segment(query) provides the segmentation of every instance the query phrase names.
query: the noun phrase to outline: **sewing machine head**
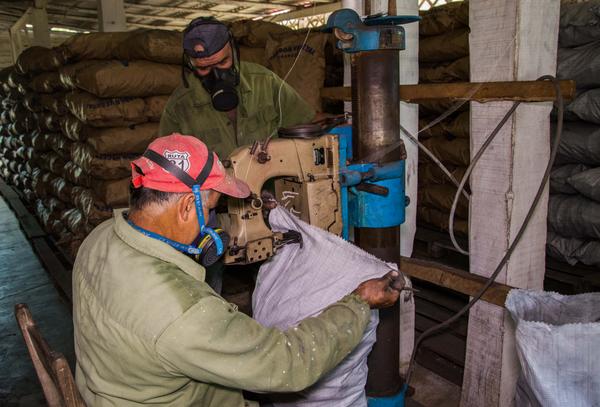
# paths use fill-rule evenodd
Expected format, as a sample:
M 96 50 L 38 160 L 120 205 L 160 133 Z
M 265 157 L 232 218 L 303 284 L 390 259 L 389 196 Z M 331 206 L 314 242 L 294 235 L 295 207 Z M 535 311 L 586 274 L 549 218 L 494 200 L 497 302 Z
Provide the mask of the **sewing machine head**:
M 336 136 L 330 134 L 322 135 L 318 132 L 310 132 L 311 126 L 296 127 L 293 135 L 280 132 L 280 138 L 258 142 L 251 146 L 240 147 L 231 154 L 227 163 L 230 173 L 248 184 L 252 193 L 248 199 L 228 199 L 228 205 L 230 242 L 224 256 L 225 264 L 247 264 L 264 260 L 273 255 L 280 246 L 298 237 L 292 233 L 274 232 L 265 224 L 261 194 L 263 186 L 267 180 L 275 178 L 275 198 L 279 203 L 306 222 L 339 235 L 342 230 L 342 217 L 340 203 L 339 162 L 340 162 L 338 140 Z

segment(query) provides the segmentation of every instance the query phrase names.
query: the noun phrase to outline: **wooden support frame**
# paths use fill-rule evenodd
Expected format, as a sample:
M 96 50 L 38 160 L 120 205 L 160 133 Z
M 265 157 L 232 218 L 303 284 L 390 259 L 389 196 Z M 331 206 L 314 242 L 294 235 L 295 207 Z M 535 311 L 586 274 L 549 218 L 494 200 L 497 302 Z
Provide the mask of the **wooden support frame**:
M 476 102 L 505 101 L 540 102 L 554 101 L 556 97 L 553 85 L 547 81 L 504 81 L 500 82 L 478 82 L 400 85 L 399 89 L 401 101 L 409 103 L 416 103 L 435 100 L 478 101 Z M 322 98 L 351 101 L 351 87 L 330 87 L 322 89 L 321 94 Z M 571 80 L 561 80 L 560 84 L 562 96 L 567 100 L 572 100 L 575 96 L 576 83 Z
M 470 180 L 471 191 L 469 225 L 470 272 L 485 277 L 493 273 L 521 226 L 537 191 L 549 159 L 551 103 L 523 103 L 507 122 L 473 171 Z M 469 4 L 470 34 L 469 40 L 471 80 L 475 82 L 504 81 L 531 81 L 543 75 L 556 73 L 556 63 L 560 0 L 545 0 L 542 6 L 538 0 L 471 0 Z M 500 407 L 513 405 L 519 368 L 515 345 L 514 325 L 507 311 L 503 308 L 487 302 L 478 302 L 470 309 L 464 377 L 461 398 L 461 406 L 478 406 Z M 508 262 L 497 277 L 496 282 L 520 288 L 542 289 L 545 269 L 545 254 L 548 188 L 547 188 L 519 244 Z M 490 133 L 511 106 L 511 102 L 495 101 L 487 103 L 471 102 L 471 155 L 477 152 Z M 525 100 L 540 102 L 542 98 Z
M 439 264 L 434 262 L 404 257 L 401 257 L 400 270 L 412 278 L 414 278 L 425 281 L 471 296 L 475 295 L 483 286 L 487 280 L 486 278 L 458 269 Z M 493 283 L 483 296 L 482 300 L 498 306 L 503 307 L 508 293 L 513 287 L 499 283 Z

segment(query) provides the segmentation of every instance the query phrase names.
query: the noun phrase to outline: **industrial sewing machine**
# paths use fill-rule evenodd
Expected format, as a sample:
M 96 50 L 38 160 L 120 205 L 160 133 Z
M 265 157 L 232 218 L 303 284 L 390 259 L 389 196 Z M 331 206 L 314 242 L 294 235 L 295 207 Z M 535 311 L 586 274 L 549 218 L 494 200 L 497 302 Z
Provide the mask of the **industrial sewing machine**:
M 294 240 L 294 235 L 271 231 L 265 223 L 262 213 L 264 203 L 261 198 L 261 192 L 266 181 L 275 178 L 275 199 L 283 206 L 306 222 L 348 239 L 349 227 L 389 227 L 401 224 L 404 220 L 404 160 L 381 165 L 376 163 L 348 164 L 352 159 L 351 126 L 340 126 L 323 133 L 318 125 L 304 125 L 280 130 L 280 138 L 238 148 L 230 156 L 227 164 L 232 175 L 243 180 L 249 185 L 252 195 L 246 199 L 232 199 L 228 201 L 230 243 L 225 254 L 225 264 L 247 264 L 264 260 L 276 253 L 279 247 Z M 399 150 L 404 151 L 403 145 L 398 145 Z

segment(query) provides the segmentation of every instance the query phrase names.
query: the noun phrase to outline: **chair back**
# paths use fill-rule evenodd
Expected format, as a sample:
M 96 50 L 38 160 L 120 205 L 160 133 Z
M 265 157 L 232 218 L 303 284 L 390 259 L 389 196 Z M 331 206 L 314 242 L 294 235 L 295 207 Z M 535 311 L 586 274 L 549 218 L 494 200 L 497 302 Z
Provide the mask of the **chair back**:
M 15 307 L 15 316 L 25 342 L 44 393 L 47 402 L 49 407 L 86 407 L 78 391 L 73 376 L 66 359 L 62 354 L 51 350 L 39 331 L 26 304 L 17 304 Z

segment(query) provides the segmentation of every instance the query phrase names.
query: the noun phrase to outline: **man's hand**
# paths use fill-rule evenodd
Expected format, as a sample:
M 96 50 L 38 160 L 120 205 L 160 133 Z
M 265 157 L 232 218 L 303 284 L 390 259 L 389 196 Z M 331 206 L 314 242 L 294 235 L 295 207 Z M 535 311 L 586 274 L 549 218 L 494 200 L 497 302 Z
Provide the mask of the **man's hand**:
M 392 306 L 399 298 L 401 287 L 394 286 L 394 282 L 396 282 L 399 277 L 399 273 L 396 271 L 392 271 L 380 278 L 368 280 L 361 283 L 353 293 L 357 295 L 362 299 L 369 304 L 370 308 L 384 308 Z

